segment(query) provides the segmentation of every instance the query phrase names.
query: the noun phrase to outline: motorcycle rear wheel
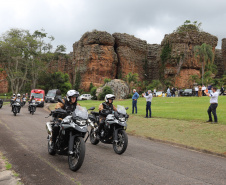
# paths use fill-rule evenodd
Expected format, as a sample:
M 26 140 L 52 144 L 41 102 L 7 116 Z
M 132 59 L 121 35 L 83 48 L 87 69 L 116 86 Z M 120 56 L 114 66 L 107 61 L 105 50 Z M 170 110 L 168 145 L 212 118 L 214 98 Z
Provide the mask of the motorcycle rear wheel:
M 113 148 L 115 152 L 116 153 L 120 155 L 124 153 L 127 148 L 128 144 L 128 137 L 125 131 L 124 130 L 120 130 L 118 131 L 118 135 L 117 140 L 118 140 L 117 144 L 114 140 L 113 144 Z
M 73 154 L 68 156 L 68 161 L 69 167 L 72 171 L 76 171 L 79 170 L 83 163 L 85 156 L 85 143 L 83 138 L 81 137 L 75 137 L 74 141 Z
M 14 115 L 15 117 L 17 113 L 17 108 L 15 106 L 13 111 Z
M 94 136 L 95 132 L 94 134 L 94 129 L 92 128 L 90 132 L 90 141 L 93 145 L 97 145 L 99 143 L 99 139 L 98 139 Z

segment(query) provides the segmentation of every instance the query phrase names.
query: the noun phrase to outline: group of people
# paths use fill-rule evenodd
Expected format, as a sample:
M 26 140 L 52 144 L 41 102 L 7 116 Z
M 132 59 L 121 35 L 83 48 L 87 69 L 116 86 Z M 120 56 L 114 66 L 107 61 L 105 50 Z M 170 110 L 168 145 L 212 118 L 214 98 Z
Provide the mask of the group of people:
M 17 96 L 16 94 L 13 94 L 12 98 L 11 96 L 11 105 L 15 102 L 19 102 L 22 106 L 24 99 L 27 100 L 27 97 L 24 93 L 21 98 L 21 96 L 18 92 Z M 28 102 L 30 103 L 34 101 L 35 103 L 36 101 L 34 97 L 35 96 L 31 96 L 31 97 Z M 13 111 L 13 107 L 12 105 L 12 110 L 10 111 Z M 31 106 L 28 106 L 28 110 L 29 108 Z
M 219 94 L 217 92 L 217 88 L 211 86 L 211 87 L 208 86 L 208 91 L 205 89 L 204 88 L 203 92 L 205 95 L 210 97 L 210 105 L 207 111 L 208 113 L 209 119 L 206 121 L 212 123 L 213 121 L 211 113 L 213 114 L 214 118 L 214 123 L 217 123 L 218 121 L 217 117 L 216 110 L 218 106 L 218 98 Z M 151 118 L 151 113 L 152 115 L 151 109 L 151 105 L 153 94 L 152 96 L 151 90 L 147 90 L 149 91 L 146 93 L 142 93 L 142 95 L 145 99 L 146 97 L 146 114 L 145 118 Z M 132 114 L 137 114 L 137 99 L 139 98 L 139 94 L 136 91 L 136 89 L 133 89 L 133 93 L 134 93 L 132 97 Z M 224 87 L 222 86 L 221 90 L 221 94 L 225 93 L 224 92 Z M 168 88 L 168 90 L 170 91 L 170 89 Z M 170 94 L 171 92 L 169 92 L 169 93 Z M 201 89 L 202 91 L 202 88 Z

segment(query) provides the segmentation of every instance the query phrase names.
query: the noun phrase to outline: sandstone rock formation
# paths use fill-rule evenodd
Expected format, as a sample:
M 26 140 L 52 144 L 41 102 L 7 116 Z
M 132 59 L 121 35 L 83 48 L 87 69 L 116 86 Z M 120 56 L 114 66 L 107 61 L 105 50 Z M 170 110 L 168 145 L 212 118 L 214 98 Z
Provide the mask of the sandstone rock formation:
M 143 40 L 137 38 L 131 35 L 118 33 L 114 33 L 113 36 L 115 39 L 115 46 L 119 64 L 118 65 L 118 78 L 125 78 L 126 75 L 130 72 L 134 73 L 138 73 L 139 77 L 139 80 L 143 81 L 145 72 L 144 70 L 144 66 L 147 54 L 147 42 Z
M 103 84 L 106 77 L 111 79 L 115 78 L 117 71 L 117 62 L 118 64 L 117 56 L 114 50 L 114 38 L 107 32 L 94 31 L 92 32 L 88 32 L 84 34 L 80 40 L 73 45 L 73 54 L 75 65 L 76 78 L 80 78 L 80 88 L 86 91 L 88 90 L 91 82 L 92 82 L 94 86 L 99 86 Z
M 224 69 L 225 72 L 226 70 L 226 38 L 225 38 L 223 39 L 222 40 L 222 57 Z
M 195 57 L 194 52 L 194 47 L 197 45 L 201 45 L 204 43 L 211 45 L 213 49 L 213 52 L 215 52 L 215 48 L 217 44 L 218 38 L 208 33 L 204 32 L 190 31 L 192 32 L 174 33 L 165 36 L 161 44 L 163 50 L 165 46 L 169 46 L 171 50 L 170 54 L 169 52 L 169 57 L 165 60 L 167 61 L 162 61 L 163 63 L 162 67 L 164 68 L 164 78 L 166 79 L 170 79 L 175 82 L 174 85 L 179 88 L 188 88 L 192 83 L 189 79 L 191 75 L 200 75 L 201 62 Z
M 49 63 L 48 68 L 48 72 L 53 72 L 51 73 L 57 72 L 59 71 L 63 73 L 67 73 L 69 75 L 70 81 L 73 85 L 75 82 L 75 64 L 73 62 L 73 53 L 71 53 L 65 56 L 59 56 Z
M 96 96 L 98 96 L 102 91 L 105 86 L 107 86 L 111 87 L 112 90 L 114 95 L 116 96 L 116 99 L 123 99 L 127 98 L 127 96 L 129 93 L 129 88 L 127 84 L 122 80 L 118 79 L 113 79 L 115 80 L 112 80 L 104 85 L 103 87 L 99 87 L 96 92 Z
M 221 77 L 224 73 L 224 66 L 222 54 L 222 50 L 221 49 L 217 49 L 216 48 L 215 53 L 214 63 L 217 67 L 218 72 L 216 76 L 219 77 Z

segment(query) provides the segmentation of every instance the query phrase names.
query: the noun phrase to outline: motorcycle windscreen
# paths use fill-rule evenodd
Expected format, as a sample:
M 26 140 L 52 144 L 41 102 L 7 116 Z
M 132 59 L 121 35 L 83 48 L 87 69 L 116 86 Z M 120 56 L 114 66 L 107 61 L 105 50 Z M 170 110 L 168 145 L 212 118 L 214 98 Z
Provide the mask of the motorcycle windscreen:
M 126 114 L 126 110 L 124 106 L 118 105 L 117 104 L 117 109 L 118 113 L 122 114 Z
M 88 112 L 86 108 L 86 107 L 77 106 L 75 110 L 72 115 L 73 118 L 79 117 L 81 119 L 88 119 Z

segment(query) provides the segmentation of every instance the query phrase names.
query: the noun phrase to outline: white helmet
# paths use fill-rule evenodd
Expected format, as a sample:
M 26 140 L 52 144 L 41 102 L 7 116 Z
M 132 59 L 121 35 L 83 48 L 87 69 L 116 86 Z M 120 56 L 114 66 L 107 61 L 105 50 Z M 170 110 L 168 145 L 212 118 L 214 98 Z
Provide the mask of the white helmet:
M 13 96 L 16 96 L 14 93 Z
M 17 93 L 17 97 L 20 97 L 22 95 L 18 94 Z
M 66 97 L 67 101 L 71 102 L 69 101 L 71 101 L 71 97 L 76 97 L 76 99 L 79 95 L 79 92 L 75 90 L 69 90 L 67 93 Z
M 108 103 L 108 99 L 112 99 L 112 104 L 114 99 L 115 99 L 115 95 L 111 94 L 106 94 L 105 98 L 105 102 Z

